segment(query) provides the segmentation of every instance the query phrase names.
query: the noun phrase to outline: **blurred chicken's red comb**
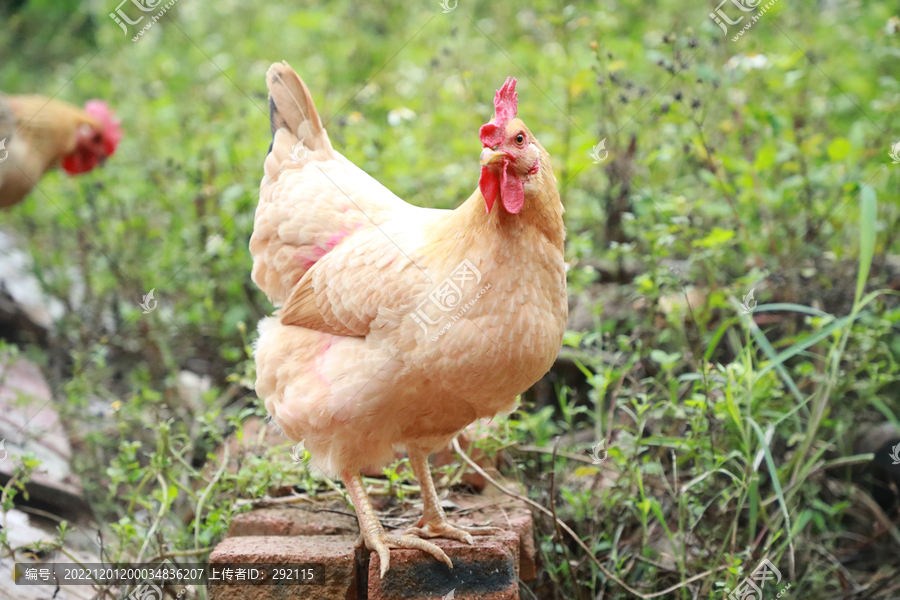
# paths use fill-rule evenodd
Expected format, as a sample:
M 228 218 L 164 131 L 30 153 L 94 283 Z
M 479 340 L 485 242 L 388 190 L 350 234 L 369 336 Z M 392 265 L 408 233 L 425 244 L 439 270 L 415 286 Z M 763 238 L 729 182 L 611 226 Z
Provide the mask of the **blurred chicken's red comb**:
M 501 88 L 496 92 L 494 100 L 495 114 L 491 122 L 482 126 L 480 130 L 480 139 L 485 147 L 494 147 L 502 141 L 502 131 L 508 121 L 517 116 L 517 95 L 515 91 L 516 79 L 509 77 Z
M 120 120 L 116 118 L 115 114 L 103 100 L 92 99 L 87 102 L 85 106 L 85 111 L 102 123 L 104 130 L 103 135 L 108 157 L 112 155 L 115 151 L 122 137 L 121 124 Z

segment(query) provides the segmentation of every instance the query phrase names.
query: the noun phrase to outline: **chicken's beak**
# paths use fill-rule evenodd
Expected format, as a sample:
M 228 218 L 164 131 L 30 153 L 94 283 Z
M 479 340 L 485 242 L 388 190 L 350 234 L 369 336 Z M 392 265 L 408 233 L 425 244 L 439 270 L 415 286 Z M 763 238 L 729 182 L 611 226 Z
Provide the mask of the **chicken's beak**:
M 507 157 L 506 153 L 493 150 L 489 148 L 484 148 L 481 154 L 480 159 L 480 163 L 482 166 L 486 166 L 490 164 L 496 163 L 501 161 Z

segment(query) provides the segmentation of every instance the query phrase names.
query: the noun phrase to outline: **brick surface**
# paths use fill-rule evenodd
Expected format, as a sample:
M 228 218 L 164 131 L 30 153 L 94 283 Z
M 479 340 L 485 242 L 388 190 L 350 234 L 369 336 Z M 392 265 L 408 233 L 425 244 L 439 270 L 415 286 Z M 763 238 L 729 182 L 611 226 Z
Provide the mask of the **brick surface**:
M 522 581 L 531 581 L 537 576 L 537 569 L 533 532 L 533 522 L 531 512 L 519 502 L 515 505 L 506 507 L 491 508 L 455 520 L 461 525 L 471 524 L 476 525 L 489 525 L 503 528 L 513 532 L 518 536 L 519 577 Z
M 327 512 L 317 512 L 293 508 L 265 508 L 239 514 L 233 518 L 229 531 L 229 537 L 242 536 L 300 536 L 323 535 L 358 535 L 358 523 L 356 518 Z
M 354 549 L 358 528 L 354 519 L 322 510 L 328 508 L 347 510 L 342 504 L 323 504 L 312 510 L 289 507 L 263 508 L 239 515 L 232 522 L 229 538 L 220 544 L 211 557 L 211 563 L 231 563 L 310 564 L 314 569 L 317 581 L 326 585 L 264 586 L 211 586 L 211 600 L 355 600 L 438 600 L 453 591 L 457 600 L 518 600 L 518 580 L 530 581 L 537 575 L 532 516 L 527 505 L 489 486 L 482 495 L 450 494 L 445 504 L 450 522 L 462 525 L 493 526 L 507 530 L 497 536 L 475 536 L 475 546 L 449 540 L 433 539 L 450 557 L 456 567 L 452 570 L 429 555 L 418 550 L 391 549 L 391 567 L 384 580 L 380 579 L 380 563 L 377 555 Z M 384 509 L 390 508 L 389 500 L 376 497 L 372 502 Z M 522 494 L 513 483 L 505 482 L 506 487 Z M 405 515 L 413 525 L 415 516 Z
M 431 540 L 449 556 L 455 567 L 451 569 L 430 555 L 419 550 L 391 549 L 391 566 L 384 579 L 380 579 L 380 561 L 376 553 L 370 554 L 368 576 L 368 600 L 433 600 L 444 596 L 453 591 L 455 600 L 519 600 L 518 586 L 519 536 L 516 532 L 508 531 L 496 536 L 477 536 L 473 547 L 461 542 L 439 539 Z
M 357 596 L 355 536 L 322 535 L 297 537 L 279 536 L 243 536 L 227 538 L 217 546 L 210 556 L 210 565 L 232 563 L 302 564 L 313 570 L 315 584 L 293 585 L 232 585 L 210 584 L 210 600 L 356 600 Z
M 453 498 L 462 510 L 461 516 L 450 515 L 450 520 L 461 525 L 488 526 L 498 527 L 515 532 L 519 537 L 519 576 L 522 581 L 531 581 L 537 576 L 537 563 L 533 533 L 533 518 L 530 510 L 525 503 L 507 496 L 490 493 L 480 496 L 459 496 Z
M 525 513 L 516 517 L 513 526 L 514 530 L 519 536 L 519 576 L 520 580 L 525 582 L 534 580 L 537 576 L 537 565 L 536 552 L 533 533 L 533 522 L 531 513 L 528 509 L 524 509 Z

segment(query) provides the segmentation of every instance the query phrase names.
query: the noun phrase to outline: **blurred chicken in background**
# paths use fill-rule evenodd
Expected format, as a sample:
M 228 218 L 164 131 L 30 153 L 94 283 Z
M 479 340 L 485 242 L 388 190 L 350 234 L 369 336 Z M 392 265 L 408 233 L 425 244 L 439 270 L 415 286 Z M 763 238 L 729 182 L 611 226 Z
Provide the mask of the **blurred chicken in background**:
M 106 103 L 99 100 L 89 100 L 83 110 L 68 103 L 37 95 L 0 95 L 0 207 L 9 207 L 22 201 L 45 173 L 59 164 L 70 176 L 89 172 L 114 153 L 122 136 L 120 123 Z

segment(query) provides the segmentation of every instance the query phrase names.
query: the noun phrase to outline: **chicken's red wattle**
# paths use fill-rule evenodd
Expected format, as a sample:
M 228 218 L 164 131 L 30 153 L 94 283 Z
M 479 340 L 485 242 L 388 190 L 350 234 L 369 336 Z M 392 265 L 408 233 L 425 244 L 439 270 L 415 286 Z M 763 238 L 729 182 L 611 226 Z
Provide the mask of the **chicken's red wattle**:
M 512 166 L 508 161 L 504 161 L 503 166 L 501 186 L 501 198 L 504 208 L 511 214 L 518 214 L 524 205 L 524 186 L 523 182 L 515 173 Z
M 500 184 L 496 172 L 491 169 L 488 165 L 482 166 L 479 182 L 479 188 L 485 200 L 487 213 L 490 213 L 500 190 Z
M 98 158 L 93 154 L 82 149 L 77 149 L 73 153 L 62 158 L 60 162 L 63 169 L 70 175 L 76 175 L 89 172 L 95 168 L 100 162 Z

